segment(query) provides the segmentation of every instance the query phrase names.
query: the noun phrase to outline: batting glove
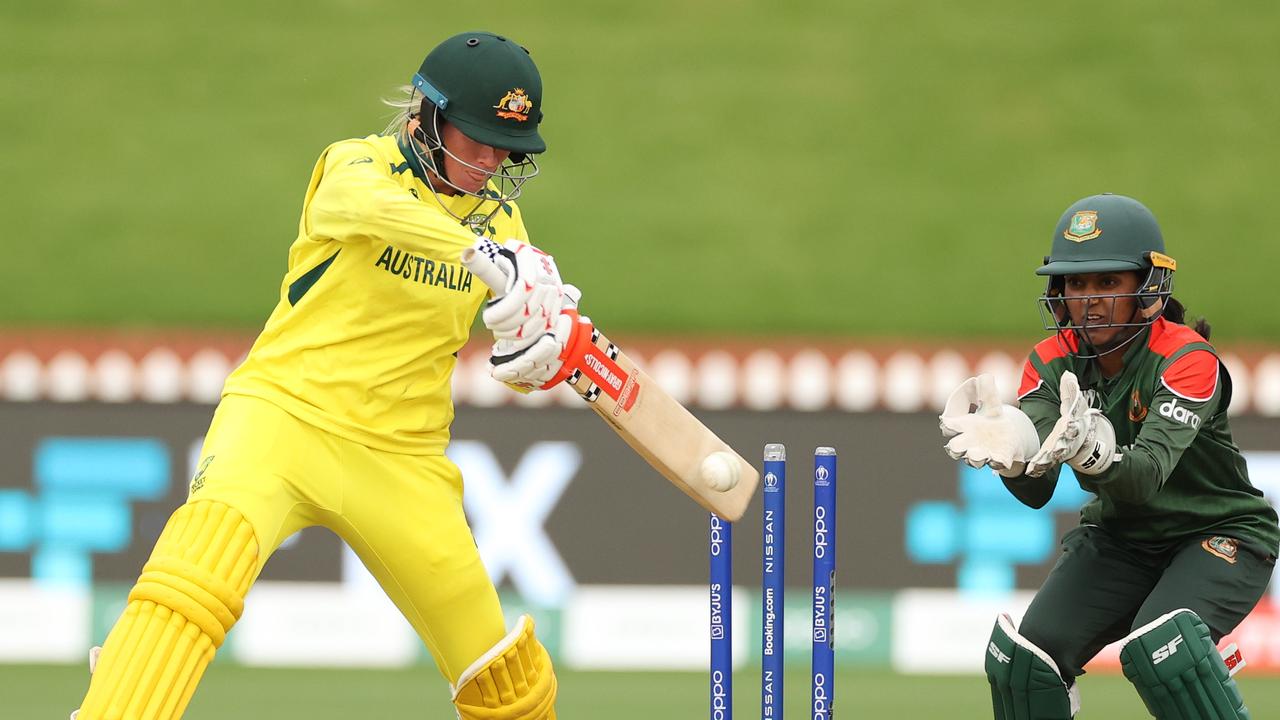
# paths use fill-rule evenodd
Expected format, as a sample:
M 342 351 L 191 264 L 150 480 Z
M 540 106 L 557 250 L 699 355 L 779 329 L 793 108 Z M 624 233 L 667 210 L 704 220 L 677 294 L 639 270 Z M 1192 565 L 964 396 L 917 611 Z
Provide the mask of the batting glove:
M 512 239 L 497 248 L 491 260 L 506 274 L 507 284 L 504 292 L 487 304 L 482 313 L 482 320 L 498 341 L 507 340 L 512 351 L 530 347 L 544 334 L 551 331 L 565 304 L 565 290 L 553 257 L 527 243 Z
M 572 336 L 574 325 L 580 321 L 575 313 L 562 312 L 556 319 L 549 331 L 543 333 L 530 344 L 523 347 L 516 341 L 501 339 L 497 340 L 492 347 L 490 359 L 492 377 L 516 388 L 527 392 L 546 387 L 563 366 L 565 349 Z M 581 296 L 580 292 L 574 285 L 564 285 L 566 309 L 576 309 Z M 589 323 L 589 318 L 583 318 Z

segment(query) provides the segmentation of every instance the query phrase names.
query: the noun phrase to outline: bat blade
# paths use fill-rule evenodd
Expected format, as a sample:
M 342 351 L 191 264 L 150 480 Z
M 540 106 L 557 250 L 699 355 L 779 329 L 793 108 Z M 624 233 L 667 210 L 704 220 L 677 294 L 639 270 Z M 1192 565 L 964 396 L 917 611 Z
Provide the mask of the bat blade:
M 688 410 L 663 390 L 602 334 L 595 330 L 591 341 L 602 357 L 599 366 L 593 368 L 591 362 L 584 363 L 584 371 L 570 379 L 572 387 L 619 436 L 664 477 L 704 508 L 731 522 L 737 521 L 744 513 L 760 482 L 757 470 L 710 430 Z M 738 464 L 738 484 L 727 491 L 719 491 L 710 487 L 701 476 L 702 461 L 709 455 L 719 451 L 732 453 Z
M 594 327 L 585 323 L 590 333 L 573 352 L 561 357 L 572 371 L 566 381 L 615 432 L 656 470 L 705 509 L 731 522 L 737 521 L 744 513 L 759 483 L 759 474 L 753 467 L 665 391 Z M 490 240 L 482 239 L 462 253 L 462 263 L 493 291 L 495 298 L 503 296 L 507 283 L 507 275 L 493 260 L 502 249 Z M 701 475 L 702 461 L 719 450 L 729 452 L 736 458 L 738 483 L 728 491 L 719 491 L 709 486 Z

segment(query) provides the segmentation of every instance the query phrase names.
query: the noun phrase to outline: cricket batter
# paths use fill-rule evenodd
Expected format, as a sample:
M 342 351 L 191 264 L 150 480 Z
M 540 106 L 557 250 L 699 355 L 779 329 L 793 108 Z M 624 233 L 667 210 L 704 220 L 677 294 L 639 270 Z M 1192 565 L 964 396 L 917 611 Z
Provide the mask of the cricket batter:
M 1273 571 L 1280 535 L 1275 511 L 1249 481 L 1246 465 L 1228 429 L 1231 378 L 1208 340 L 1209 328 L 1203 320 L 1188 328 L 1183 307 L 1171 294 L 1175 261 L 1168 256 L 1156 220 L 1147 208 L 1129 197 L 1107 194 L 1084 198 L 1067 209 L 1055 228 L 1051 253 L 1036 273 L 1049 278 L 1041 303 L 1047 329 L 1056 334 L 1036 345 L 1024 367 L 1018 408 L 1001 404 L 990 376 L 968 379 L 950 398 L 940 420 L 948 454 L 975 467 L 989 465 L 1023 504 L 1039 509 L 1051 498 L 1063 463 L 1071 467 L 1080 485 L 1095 496 L 1081 511 L 1081 524 L 1063 536 L 1063 553 L 1016 629 L 1007 614 L 998 618 L 984 657 L 997 720 L 1044 720 L 1073 718 L 1080 706 L 1076 677 L 1105 644 L 1120 640 L 1122 668 L 1153 716 L 1162 720 L 1232 720 L 1250 717 L 1232 677 L 1239 654 L 1220 655 L 1216 643 L 1246 617 L 1265 591 Z
M 230 376 L 213 418 L 186 503 L 172 515 L 99 656 L 78 720 L 161 720 L 181 717 L 206 667 L 242 612 L 244 597 L 273 551 L 304 526 L 325 525 L 351 546 L 417 632 L 451 687 L 458 716 L 464 719 L 535 720 L 553 718 L 557 686 L 549 657 L 526 615 L 509 631 L 463 513 L 461 472 L 444 456 L 452 417 L 450 378 L 478 311 L 496 338 L 493 375 L 521 388 L 538 387 L 554 374 L 571 321 L 560 310 L 576 303 L 576 290 L 567 292 L 550 257 L 530 246 L 515 197 L 538 169 L 533 157 L 546 149 L 538 130 L 544 103 L 540 75 L 528 51 L 508 37 L 470 31 L 445 40 L 427 56 L 407 91 L 401 114 L 385 134 L 337 142 L 323 151 L 311 175 L 278 304 L 243 364 Z M 460 256 L 481 234 L 506 243 L 498 261 L 513 282 L 501 300 L 486 304 L 486 287 L 459 264 Z

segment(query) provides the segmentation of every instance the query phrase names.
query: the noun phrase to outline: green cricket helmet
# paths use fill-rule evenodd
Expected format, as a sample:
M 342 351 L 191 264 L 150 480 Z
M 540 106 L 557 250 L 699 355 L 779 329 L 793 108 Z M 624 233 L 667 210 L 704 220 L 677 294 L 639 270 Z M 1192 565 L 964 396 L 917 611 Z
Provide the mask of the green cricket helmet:
M 1137 291 L 1132 293 L 1080 296 L 1076 300 L 1134 297 L 1138 312 L 1131 318 L 1109 318 L 1108 322 L 1089 326 L 1095 329 L 1106 327 L 1146 327 L 1155 321 L 1164 310 L 1165 302 L 1171 295 L 1176 262 L 1166 254 L 1163 237 L 1154 215 L 1141 203 L 1129 197 L 1107 193 L 1088 197 L 1074 203 L 1061 215 L 1054 232 L 1051 251 L 1035 274 L 1048 277 L 1046 289 L 1040 300 L 1045 329 L 1058 331 L 1060 338 L 1065 330 L 1074 330 L 1087 344 L 1088 328 L 1071 322 L 1065 299 L 1066 275 L 1109 272 L 1138 272 L 1142 278 Z
M 441 116 L 474 141 L 524 155 L 544 152 L 547 146 L 537 130 L 542 117 L 542 80 L 529 52 L 518 44 L 503 36 L 478 31 L 459 34 L 445 40 L 429 53 L 411 82 L 439 111 Z
M 445 39 L 428 54 L 411 80 L 414 90 L 423 96 L 416 123 L 411 123 L 412 151 L 421 163 L 454 191 L 495 203 L 485 216 L 490 217 L 502 204 L 519 196 L 525 183 L 539 173 L 532 155 L 546 151 L 546 144 L 538 131 L 543 114 L 542 80 L 528 50 L 505 36 L 473 30 Z M 471 140 L 511 152 L 507 161 L 490 175 L 490 185 L 474 192 L 461 188 L 448 178 L 443 160 L 446 155 L 470 169 L 485 171 L 459 158 L 442 144 L 441 122 L 450 123 Z M 471 214 L 463 221 L 477 226 L 483 217 Z

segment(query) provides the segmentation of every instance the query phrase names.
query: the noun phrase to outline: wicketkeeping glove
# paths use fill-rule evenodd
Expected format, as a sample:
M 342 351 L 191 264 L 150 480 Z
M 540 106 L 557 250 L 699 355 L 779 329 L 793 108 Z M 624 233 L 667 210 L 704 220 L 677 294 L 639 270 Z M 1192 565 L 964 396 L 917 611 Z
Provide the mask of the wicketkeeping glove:
M 1025 474 L 1038 478 L 1051 468 L 1066 463 L 1082 474 L 1094 475 L 1105 471 L 1116 460 L 1116 440 L 1113 426 L 1099 410 L 1090 408 L 1088 396 L 1080 388 L 1077 376 L 1067 371 L 1059 380 L 1060 417 L 1034 456 L 1028 462 Z
M 1005 477 L 1016 477 L 1022 474 L 1027 460 L 1035 454 L 1039 446 L 1039 439 L 1033 423 L 1020 409 L 1001 403 L 993 376 L 985 374 L 964 381 L 951 395 L 938 421 L 944 438 L 950 438 L 944 449 L 951 458 L 964 461 L 973 467 L 988 466 Z

